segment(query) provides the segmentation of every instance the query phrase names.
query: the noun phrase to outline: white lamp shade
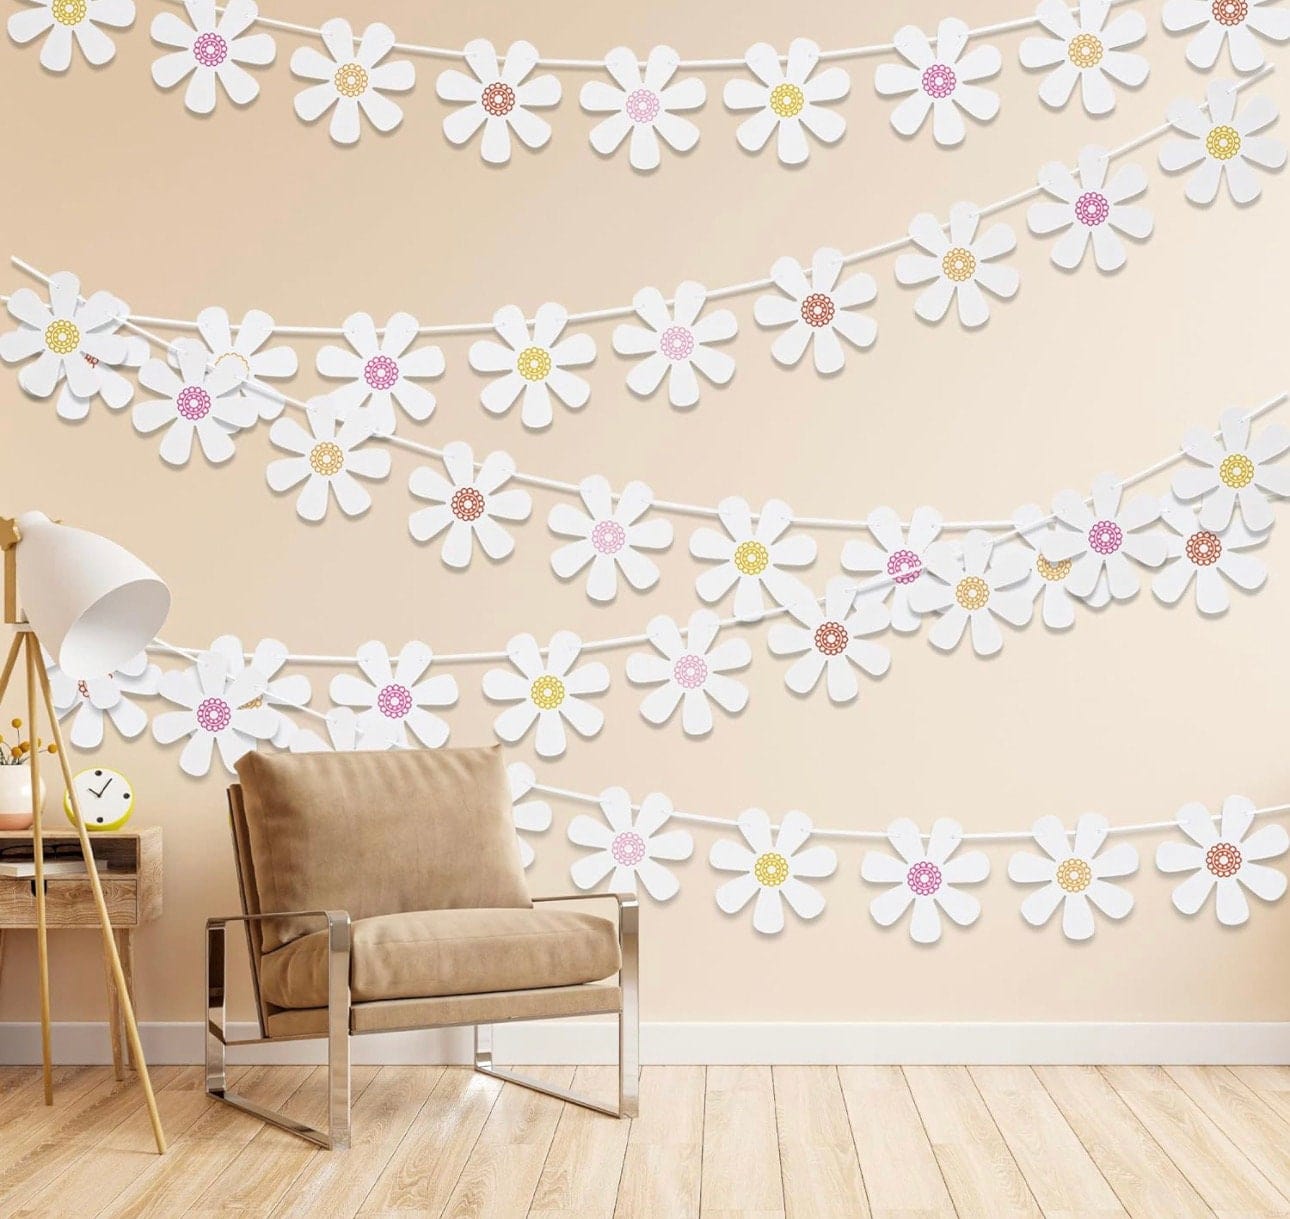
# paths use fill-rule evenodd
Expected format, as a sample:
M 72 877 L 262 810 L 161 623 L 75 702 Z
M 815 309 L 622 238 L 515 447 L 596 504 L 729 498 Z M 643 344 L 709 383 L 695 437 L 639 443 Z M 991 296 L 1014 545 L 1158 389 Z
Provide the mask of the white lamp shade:
M 168 614 L 171 594 L 162 580 L 138 558 L 114 542 L 87 531 L 56 524 L 40 512 L 29 512 L 18 517 L 17 575 L 19 601 L 35 634 L 63 671 L 78 679 L 114 672 L 153 639 Z

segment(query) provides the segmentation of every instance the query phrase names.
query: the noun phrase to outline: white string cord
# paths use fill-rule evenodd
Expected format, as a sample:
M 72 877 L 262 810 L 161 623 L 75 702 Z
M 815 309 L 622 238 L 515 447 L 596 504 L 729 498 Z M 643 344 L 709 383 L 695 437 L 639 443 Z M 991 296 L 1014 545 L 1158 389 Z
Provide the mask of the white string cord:
M 494 332 L 493 322 L 489 320 L 419 326 L 417 333 L 422 336 L 485 334 Z M 841 263 L 848 265 L 866 261 L 897 251 L 913 244 L 913 238 L 907 235 L 845 254 Z M 591 323 L 635 316 L 635 307 L 631 304 L 567 314 L 567 324 Z M 706 300 L 724 299 L 774 287 L 773 278 L 764 277 L 707 290 Z M 1043 187 L 1041 182 L 977 209 L 976 214 L 979 218 L 1005 211 L 1042 193 Z M 280 325 L 275 323 L 273 333 L 286 337 L 344 337 L 344 327 L 309 325 Z M 1106 160 L 1112 161 L 1160 137 L 1172 128 L 1167 121 L 1108 151 Z M 143 326 L 153 326 L 171 330 L 196 330 L 196 319 L 171 318 L 133 313 L 128 320 Z M 1263 79 L 1274 70 L 1274 65 L 1268 64 L 1258 72 L 1234 84 L 1229 91 L 1236 93 Z M 675 298 L 668 298 L 665 303 L 671 309 L 675 304 Z M 526 324 L 534 325 L 535 317 L 525 318 Z M 940 224 L 941 230 L 948 230 L 948 220 Z M 384 327 L 376 327 L 378 334 L 384 334 Z M 234 324 L 230 327 L 236 332 L 241 326 Z M 1207 103 L 1200 103 L 1201 110 L 1207 109 Z
M 896 48 L 893 42 L 827 50 L 821 51 L 820 62 L 829 62 L 866 57 L 893 52 Z M 390 49 L 403 53 L 443 59 L 467 60 L 465 49 L 395 41 Z M 745 68 L 744 56 L 698 59 L 681 59 L 677 65 L 677 70 L 719 70 Z M 1006 33 L 1040 24 L 1034 15 L 969 29 L 968 38 L 977 38 Z M 536 61 L 536 66 L 551 69 L 582 70 L 604 70 L 604 59 L 542 57 Z M 254 25 L 321 39 L 321 28 L 258 15 Z M 1120 5 L 1128 0 L 1110 0 L 1111 5 Z M 778 56 L 780 64 L 787 63 L 787 55 Z M 181 4 L 183 0 L 166 0 L 172 4 Z M 216 13 L 224 12 L 224 6 L 216 6 Z M 638 61 L 638 67 L 645 68 L 645 61 Z M 1078 13 L 1078 8 L 1071 8 L 1072 16 Z
M 814 826 L 811 832 L 813 837 L 855 841 L 887 841 L 887 831 L 838 829 Z M 598 795 L 538 782 L 529 791 L 573 802 L 599 806 L 602 797 Z M 1007 830 L 963 833 L 956 841 L 1030 841 L 1033 836 L 1033 830 Z M 738 829 L 737 819 L 674 810 L 670 816 L 679 822 L 728 829 Z M 1174 819 L 1109 827 L 1107 835 L 1131 835 L 1179 828 L 1179 822 Z M 198 655 L 195 651 L 168 644 L 158 639 L 148 650 L 164 652 L 192 660 Z M 1252 812 L 1255 817 L 1271 816 L 1290 812 L 1290 803 L 1258 808 Z M 318 720 L 327 721 L 327 714 L 301 704 L 274 704 L 300 711 Z M 629 805 L 633 812 L 641 812 L 641 804 L 633 803 Z M 1075 829 L 1065 829 L 1067 837 L 1074 838 Z M 929 840 L 932 834 L 924 832 L 919 835 L 924 840 Z M 1220 813 L 1209 818 L 1216 822 L 1222 818 Z M 781 826 L 774 824 L 770 828 L 777 832 Z

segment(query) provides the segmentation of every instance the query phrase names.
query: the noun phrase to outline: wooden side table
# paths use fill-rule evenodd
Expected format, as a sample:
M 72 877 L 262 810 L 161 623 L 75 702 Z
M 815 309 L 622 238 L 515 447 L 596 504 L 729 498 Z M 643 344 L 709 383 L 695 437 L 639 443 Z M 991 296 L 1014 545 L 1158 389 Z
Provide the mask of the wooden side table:
M 90 839 L 130 998 L 134 1002 L 132 966 L 134 928 L 160 917 L 162 906 L 161 826 L 90 834 Z M 46 875 L 45 884 L 47 928 L 100 927 L 87 876 L 54 876 Z M 0 973 L 3 969 L 5 932 L 36 927 L 35 879 L 0 876 Z M 74 831 L 45 830 L 43 834 L 43 860 L 81 862 L 79 839 Z M 112 974 L 108 971 L 107 984 L 112 1055 L 116 1078 L 123 1078 L 122 1023 Z M 33 861 L 33 837 L 29 831 L 0 831 L 0 862 Z M 132 1065 L 126 1044 L 126 1065 Z

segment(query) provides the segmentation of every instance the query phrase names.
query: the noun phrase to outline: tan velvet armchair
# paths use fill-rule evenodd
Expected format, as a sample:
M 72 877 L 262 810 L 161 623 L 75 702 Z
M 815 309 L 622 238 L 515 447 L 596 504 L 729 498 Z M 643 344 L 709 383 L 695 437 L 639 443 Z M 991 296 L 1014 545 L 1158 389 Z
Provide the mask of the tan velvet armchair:
M 614 1116 L 636 1115 L 639 1076 L 637 904 L 631 895 L 581 894 L 531 899 L 519 860 L 506 773 L 498 747 L 331 754 L 249 754 L 237 765 L 240 783 L 229 788 L 230 817 L 242 913 L 206 920 L 206 967 L 208 998 L 205 1077 L 207 1094 L 327 1148 L 345 1148 L 350 1140 L 350 1037 L 367 1033 L 474 1025 L 474 1070 Z M 619 1094 L 616 1108 L 500 1070 L 492 1062 L 492 1026 L 496 1023 L 593 1015 L 616 1015 L 619 1033 Z M 226 1047 L 325 1037 L 328 1043 L 329 1119 L 326 1131 L 313 1129 L 227 1090 Z M 260 1037 L 230 1042 L 226 1022 L 226 932 L 231 923 L 245 926 Z M 617 920 L 545 907 L 548 902 L 594 898 L 617 901 Z

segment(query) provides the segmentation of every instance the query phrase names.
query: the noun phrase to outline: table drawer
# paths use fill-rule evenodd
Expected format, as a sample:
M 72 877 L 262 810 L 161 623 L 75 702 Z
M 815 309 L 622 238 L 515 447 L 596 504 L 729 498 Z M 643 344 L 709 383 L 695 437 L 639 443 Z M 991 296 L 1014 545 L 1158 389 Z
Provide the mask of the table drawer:
M 88 878 L 49 878 L 46 882 L 46 920 L 49 927 L 93 926 L 99 923 Z M 36 923 L 36 903 L 32 879 L 4 877 L 0 879 L 0 927 L 34 927 Z M 138 920 L 137 897 L 137 878 L 132 877 L 102 877 L 101 884 L 111 923 L 120 926 L 134 926 Z

